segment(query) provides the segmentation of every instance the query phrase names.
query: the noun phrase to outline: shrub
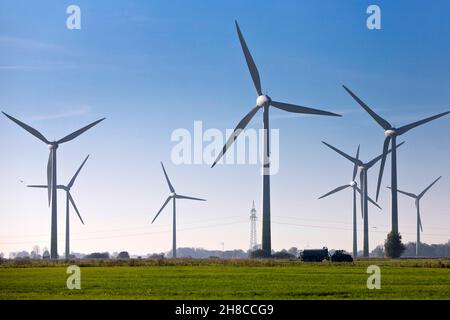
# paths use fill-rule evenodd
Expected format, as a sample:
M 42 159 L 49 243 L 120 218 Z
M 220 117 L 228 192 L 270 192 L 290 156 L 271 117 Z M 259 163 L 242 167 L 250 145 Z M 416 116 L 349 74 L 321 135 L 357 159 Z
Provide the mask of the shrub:
M 295 255 L 292 254 L 286 251 L 287 250 L 281 250 L 283 251 L 276 252 L 272 254 L 272 258 L 279 259 L 291 259 L 295 258 Z
M 97 253 L 92 253 L 85 256 L 85 259 L 109 259 L 109 253 L 107 252 L 101 253 L 95 252 Z
M 261 249 L 257 249 L 259 250 L 255 250 L 250 253 L 250 258 L 255 259 L 265 258 L 266 257 L 264 251 Z
M 128 252 L 124 251 L 123 251 L 119 253 L 117 257 L 117 259 L 130 259 L 130 256 Z

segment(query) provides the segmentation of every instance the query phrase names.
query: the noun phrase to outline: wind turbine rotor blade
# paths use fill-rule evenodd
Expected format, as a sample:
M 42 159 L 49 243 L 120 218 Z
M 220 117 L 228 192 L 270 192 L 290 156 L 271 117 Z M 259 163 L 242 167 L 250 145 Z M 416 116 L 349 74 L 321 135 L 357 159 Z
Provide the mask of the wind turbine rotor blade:
M 342 117 L 341 115 L 334 113 L 317 109 L 310 108 L 296 105 L 279 102 L 275 101 L 271 101 L 270 103 L 272 106 L 285 111 L 294 113 L 305 114 L 316 115 L 333 116 Z
M 96 121 L 76 131 L 57 141 L 57 144 L 65 143 L 70 141 L 74 139 L 85 132 L 99 123 L 105 120 L 107 118 L 103 118 L 101 119 Z
M 352 177 L 352 181 L 354 181 L 357 175 L 358 167 L 358 166 L 355 162 L 354 165 L 353 173 Z M 359 160 L 360 146 L 359 144 L 356 155 L 356 160 Z
M 85 164 L 89 157 L 89 155 L 88 155 L 83 162 L 72 178 L 67 187 L 70 189 L 73 185 L 78 175 Z
M 48 197 L 48 203 L 50 207 L 51 197 L 52 179 L 52 174 L 53 168 L 52 164 L 53 160 L 53 150 L 51 150 L 49 154 L 49 157 L 47 165 L 47 179 Z
M 340 150 L 327 143 L 323 141 L 321 142 L 339 154 L 355 164 L 359 165 L 360 161 L 352 157 Z
M 370 169 L 372 167 L 381 159 L 382 159 L 383 155 L 384 154 L 380 155 L 372 160 L 366 164 L 366 167 Z M 398 148 L 402 146 L 405 142 L 403 142 L 399 144 L 398 143 L 397 148 Z M 391 153 L 392 151 L 392 149 L 389 149 L 387 152 L 387 154 Z
M 391 124 L 377 114 L 359 98 L 349 89 L 344 85 L 343 87 L 364 110 L 385 130 L 392 128 Z
M 13 117 L 9 115 L 4 112 L 2 112 L 5 116 L 18 125 L 46 144 L 50 144 L 50 142 L 37 130 Z
M 158 212 L 154 218 L 151 223 L 153 224 L 153 223 L 157 218 L 162 211 L 168 203 L 170 201 L 171 197 L 168 197 L 161 208 Z
M 368 201 L 372 203 L 374 205 L 381 210 L 383 209 L 372 199 L 368 196 Z
M 408 125 L 406 125 L 397 129 L 397 134 L 400 135 L 401 135 L 411 130 L 412 129 L 427 123 L 437 119 L 446 115 L 450 113 L 450 111 L 449 111 L 418 121 Z
M 71 192 L 67 192 L 67 197 L 68 195 L 69 201 L 70 201 L 78 216 L 83 225 L 84 225 L 84 222 L 74 201 L 70 193 Z
M 364 195 L 362 191 L 364 188 L 364 174 L 362 170 L 361 169 L 360 176 L 360 183 L 361 189 L 360 189 L 357 187 L 356 187 L 358 192 L 360 193 L 361 205 L 361 213 L 363 220 L 364 218 Z
M 364 218 L 363 213 L 363 195 L 362 191 L 359 187 L 355 186 L 355 187 L 357 191 L 360 195 L 361 203 L 361 212 L 362 218 Z
M 231 136 L 228 139 L 225 145 L 217 157 L 211 168 L 213 168 L 218 162 L 226 152 L 231 145 L 232 145 L 239 135 L 245 128 L 257 112 L 258 111 L 260 107 L 256 106 L 239 122 Z
M 418 197 L 419 199 L 423 197 L 438 181 L 442 178 L 442 176 L 438 178 L 432 183 L 423 191 L 422 192 Z
M 345 186 L 341 186 L 331 191 L 324 195 L 317 199 L 319 199 L 319 200 L 329 196 L 342 190 L 346 189 L 350 187 L 350 185 L 343 185 Z
M 162 162 L 161 161 L 161 165 L 166 179 L 168 185 L 171 192 L 175 192 L 175 190 L 167 174 L 164 166 Z
M 49 187 L 46 185 L 27 185 L 28 188 L 37 188 L 46 189 Z
M 235 23 L 238 35 L 243 52 L 247 63 L 248 68 L 250 72 L 255 88 L 259 97 L 260 95 L 261 97 L 262 93 L 261 82 L 258 70 L 245 41 L 238 24 L 236 20 Z
M 381 185 L 384 169 L 385 164 L 388 152 L 389 142 L 390 144 L 391 139 L 390 137 L 386 137 L 385 142 L 384 140 L 383 150 L 380 167 L 379 175 L 378 180 L 376 197 L 376 201 L 378 201 Z
M 198 198 L 186 196 L 180 195 L 176 195 L 175 198 L 180 199 L 194 200 L 199 201 L 207 201 L 204 199 Z
M 423 232 L 423 228 L 422 225 L 420 211 L 418 217 L 419 224 L 421 231 L 422 232 Z
M 397 189 L 397 193 L 398 192 L 409 197 L 416 199 L 418 198 L 418 196 L 412 193 L 407 192 Z M 386 187 L 391 190 L 393 189 L 390 187 Z

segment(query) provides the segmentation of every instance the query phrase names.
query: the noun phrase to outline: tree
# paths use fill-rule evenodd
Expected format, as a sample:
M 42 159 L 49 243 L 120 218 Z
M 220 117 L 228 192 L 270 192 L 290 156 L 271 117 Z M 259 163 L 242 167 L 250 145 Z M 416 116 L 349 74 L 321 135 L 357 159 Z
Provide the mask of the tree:
M 371 252 L 370 253 L 370 257 L 376 257 L 381 258 L 385 256 L 384 251 L 384 247 L 383 245 L 379 245 Z
M 294 247 L 291 247 L 287 252 L 295 257 L 299 256 L 298 255 L 298 248 Z
M 150 259 L 164 259 L 164 253 L 155 253 L 151 254 L 148 254 L 147 258 Z
M 39 259 L 41 258 L 40 254 L 40 250 L 39 246 L 35 245 L 32 250 L 30 254 L 31 259 Z
M 30 259 L 30 254 L 26 251 L 19 251 L 21 252 L 12 253 L 14 261 L 15 260 L 26 260 Z
M 257 249 L 259 250 L 252 251 L 250 254 L 250 258 L 255 258 L 259 259 L 267 257 L 265 256 L 265 252 L 261 249 Z
M 96 253 L 92 253 L 85 256 L 85 259 L 109 259 L 109 253 L 107 252 L 100 253 L 98 252 L 94 252 Z
M 387 238 L 384 245 L 385 249 L 385 254 L 387 257 L 395 259 L 400 257 L 405 250 L 406 249 L 403 243 L 402 242 L 402 236 L 398 233 L 394 232 L 390 232 L 387 236 Z
M 117 256 L 117 259 L 130 259 L 129 253 L 125 251 L 120 252 Z
M 283 249 L 282 251 L 276 252 L 272 254 L 272 258 L 277 259 L 291 259 L 297 257 L 292 254 L 291 254 L 287 251 Z

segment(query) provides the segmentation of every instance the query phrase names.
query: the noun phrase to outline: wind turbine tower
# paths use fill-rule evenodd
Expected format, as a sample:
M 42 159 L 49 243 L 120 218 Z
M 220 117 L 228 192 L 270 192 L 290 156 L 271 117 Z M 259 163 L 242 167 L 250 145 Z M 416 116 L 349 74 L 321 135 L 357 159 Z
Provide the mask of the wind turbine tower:
M 255 115 L 262 109 L 263 115 L 263 144 L 262 183 L 263 187 L 262 208 L 262 249 L 266 257 L 271 257 L 271 223 L 270 194 L 270 152 L 269 143 L 270 137 L 269 132 L 269 111 L 270 107 L 291 113 L 330 116 L 342 116 L 331 112 L 281 102 L 277 102 L 267 95 L 263 93 L 263 88 L 261 82 L 260 75 L 252 56 L 242 34 L 237 21 L 235 21 L 236 29 L 244 56 L 257 94 L 256 104 L 237 125 L 221 151 L 212 166 L 213 167 L 218 163 L 240 134 L 244 130 Z
M 250 214 L 251 227 L 250 238 L 250 249 L 251 251 L 256 249 L 257 247 L 257 217 L 256 213 L 255 204 L 253 200 L 253 205 Z
M 415 199 L 415 204 L 417 212 L 417 231 L 416 250 L 416 257 L 420 256 L 419 255 L 420 245 L 420 232 L 423 231 L 421 219 L 421 217 L 420 202 L 423 196 L 443 177 L 438 177 L 435 181 L 419 194 L 415 194 L 408 192 L 400 190 L 396 190 L 400 193 L 407 196 L 412 198 Z M 389 187 L 387 188 L 391 189 L 393 188 Z
M 167 174 L 164 166 L 162 162 L 161 163 L 162 169 L 167 183 L 170 191 L 170 193 L 168 197 L 152 221 L 152 225 L 154 222 L 166 206 L 172 199 L 173 203 L 173 232 L 172 237 L 173 235 L 172 248 L 172 257 L 176 259 L 176 247 L 177 249 L 176 242 L 176 199 L 183 199 L 199 201 L 207 201 L 204 199 L 191 197 L 178 194 L 176 192 Z

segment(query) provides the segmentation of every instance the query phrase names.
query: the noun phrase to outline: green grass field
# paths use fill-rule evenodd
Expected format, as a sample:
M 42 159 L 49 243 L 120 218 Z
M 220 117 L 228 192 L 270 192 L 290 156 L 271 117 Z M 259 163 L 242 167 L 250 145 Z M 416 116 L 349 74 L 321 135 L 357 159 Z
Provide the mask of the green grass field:
M 103 261 L 89 262 L 78 261 L 73 263 L 81 266 L 81 290 L 68 290 L 66 286 L 67 275 L 66 271 L 67 263 L 24 263 L 20 264 L 4 263 L 0 266 L 0 299 L 199 299 L 436 299 L 450 299 L 450 260 L 380 260 L 360 261 L 350 264 L 335 264 L 326 262 L 311 264 L 294 261 L 252 260 L 209 260 L 166 259 L 160 260 Z M 368 265 L 378 265 L 381 269 L 381 290 L 368 290 L 366 284 L 369 275 L 366 271 Z

